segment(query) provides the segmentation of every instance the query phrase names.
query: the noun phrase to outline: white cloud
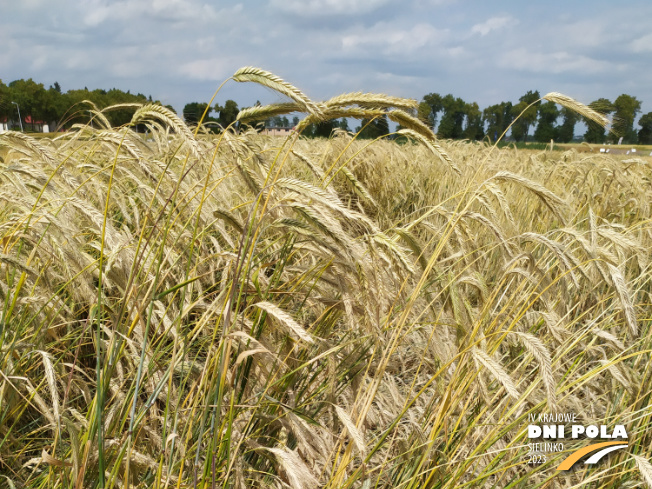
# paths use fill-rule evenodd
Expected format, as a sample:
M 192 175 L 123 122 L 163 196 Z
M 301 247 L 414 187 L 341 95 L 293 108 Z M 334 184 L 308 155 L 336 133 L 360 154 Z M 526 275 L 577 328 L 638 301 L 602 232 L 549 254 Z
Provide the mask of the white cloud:
M 223 81 L 235 72 L 234 64 L 223 57 L 216 58 L 200 59 L 188 62 L 181 65 L 178 70 L 181 75 L 195 80 L 206 81 Z
M 387 22 L 381 22 L 368 29 L 356 29 L 354 33 L 346 35 L 341 40 L 342 46 L 345 52 L 364 51 L 368 49 L 379 50 L 384 54 L 412 53 L 445 38 L 447 31 L 437 29 L 429 24 L 421 23 L 415 25 L 409 29 L 400 29 Z
M 449 56 L 454 58 L 458 58 L 463 56 L 467 54 L 467 50 L 464 47 L 460 46 L 456 46 L 454 47 L 448 48 L 446 51 Z
M 514 25 L 518 23 L 518 20 L 510 16 L 501 16 L 499 17 L 494 17 L 490 18 L 484 22 L 476 24 L 471 28 L 471 32 L 474 33 L 480 34 L 481 36 L 485 36 L 491 32 L 495 30 L 499 30 L 509 25 Z
M 367 13 L 371 12 L 388 3 L 390 0 L 271 0 L 271 7 L 302 16 L 343 15 L 341 14 L 353 15 Z
M 621 68 L 618 64 L 592 58 L 587 56 L 570 53 L 566 51 L 560 51 L 548 53 L 536 52 L 531 52 L 524 48 L 519 48 L 507 52 L 500 56 L 498 64 L 502 67 L 526 72 L 541 73 L 549 73 L 558 74 L 565 73 L 594 75 L 601 73 L 609 73 Z
M 590 99 L 627 92 L 644 101 L 644 113 L 651 110 L 650 70 L 644 61 L 652 51 L 652 35 L 645 23 L 652 13 L 652 3 L 616 7 L 569 1 L 564 9 L 539 9 L 523 5 L 496 12 L 492 4 L 451 0 L 409 0 L 399 5 L 387 0 L 259 0 L 223 2 L 204 0 L 86 0 L 75 5 L 42 0 L 25 0 L 5 3 L 0 16 L 0 75 L 4 82 L 30 77 L 47 85 L 57 80 L 66 89 L 84 87 L 116 87 L 152 94 L 156 99 L 167 93 L 176 107 L 211 94 L 215 87 L 241 66 L 256 65 L 278 74 L 321 100 L 345 91 L 377 91 L 418 98 L 431 91 L 450 93 L 487 105 L 519 96 L 524 86 L 541 89 L 549 82 L 553 88 Z M 258 99 L 267 104 L 273 96 L 252 85 L 228 84 L 222 92 L 245 106 Z M 533 9 L 538 15 L 526 15 Z
M 635 53 L 652 52 L 652 34 L 648 34 L 644 36 L 637 39 L 631 43 L 631 48 Z
M 114 20 L 132 23 L 143 19 L 158 20 L 176 23 L 182 23 L 191 21 L 208 22 L 217 19 L 217 13 L 211 5 L 193 0 L 149 0 L 133 1 L 121 0 L 109 3 L 101 0 L 94 0 L 84 5 L 86 9 L 83 22 L 90 27 L 95 27 L 105 22 Z M 242 9 L 241 3 L 231 8 Z

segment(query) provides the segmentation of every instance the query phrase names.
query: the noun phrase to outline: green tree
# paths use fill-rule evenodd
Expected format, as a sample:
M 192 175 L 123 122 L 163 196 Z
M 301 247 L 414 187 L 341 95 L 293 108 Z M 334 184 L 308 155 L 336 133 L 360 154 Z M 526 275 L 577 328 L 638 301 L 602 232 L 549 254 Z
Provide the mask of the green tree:
M 420 119 L 428 124 L 434 132 L 437 124 L 437 116 L 444 108 L 442 97 L 436 93 L 431 93 L 424 96 L 421 103 L 419 105 L 417 114 Z
M 9 91 L 8 87 L 0 79 L 0 119 L 10 118 L 10 113 L 13 106 L 11 103 Z
M 344 118 L 337 120 L 333 120 L 333 127 L 341 129 L 345 131 L 350 131 L 350 129 L 348 125 L 348 122 L 346 118 Z
M 283 124 L 282 117 L 277 115 L 269 118 L 265 121 L 265 127 L 272 128 L 283 127 Z
M 437 130 L 438 137 L 448 139 L 459 139 L 463 137 L 464 131 L 463 126 L 466 114 L 466 103 L 460 98 L 455 98 L 451 93 L 442 98 L 443 111 L 444 112 Z
M 559 142 L 563 143 L 567 143 L 572 141 L 574 136 L 574 130 L 575 126 L 579 119 L 579 115 L 574 111 L 565 107 L 561 108 L 561 114 L 563 121 L 561 125 L 557 129 L 557 133 L 556 138 Z
M 583 119 L 587 126 L 587 130 L 584 136 L 584 140 L 589 143 L 604 143 L 606 138 L 605 130 L 602 126 L 591 120 L 584 117 Z M 608 115 L 614 112 L 615 108 L 611 101 L 605 98 L 600 98 L 589 104 L 589 107 L 604 115 Z
M 31 129 L 35 131 L 35 120 L 42 121 L 45 116 L 45 112 L 47 93 L 42 83 L 36 83 L 31 78 L 27 80 L 22 79 L 13 81 L 8 85 L 11 102 L 15 102 L 20 108 L 21 117 L 24 123 L 28 117 L 31 121 Z M 16 112 L 15 120 L 19 119 Z M 15 104 L 12 108 L 16 109 Z
M 545 103 L 540 104 L 538 108 L 538 122 L 534 134 L 534 140 L 538 142 L 547 142 L 557 137 L 556 122 L 559 116 L 559 111 L 555 103 L 550 101 Z
M 466 122 L 464 130 L 463 137 L 470 140 L 481 140 L 484 136 L 484 127 L 482 114 L 477 103 L 474 102 L 469 104 L 465 104 Z
M 512 127 L 511 134 L 514 140 L 526 142 L 530 127 L 537 121 L 538 107 L 540 104 L 540 95 L 538 91 L 529 91 L 519 98 L 519 103 L 512 108 L 512 115 L 516 119 Z
M 125 92 L 119 89 L 113 88 L 107 91 L 103 90 L 98 91 L 94 89 L 93 96 L 97 100 L 96 104 L 100 109 L 111 105 L 126 104 L 130 103 L 137 104 L 144 104 L 151 101 L 151 97 L 149 98 L 140 93 L 133 95 L 129 91 Z M 129 124 L 136 109 L 135 107 L 123 107 L 118 109 L 113 109 L 107 112 L 106 115 L 112 126 L 117 127 Z
M 206 104 L 207 103 L 193 102 L 185 105 L 183 111 L 183 117 L 187 124 L 194 125 L 198 124 L 204 113 L 206 111 L 207 117 L 213 109 Z
M 641 128 L 638 132 L 638 143 L 647 145 L 652 144 L 652 112 L 642 115 L 638 123 Z
M 375 139 L 389 134 L 389 126 L 387 118 L 384 114 L 382 117 L 377 117 L 370 122 L 369 119 L 362 119 L 361 124 L 356 130 L 359 134 L 359 139 Z
M 57 83 L 55 81 L 55 86 L 50 86 L 47 91 L 44 108 L 45 118 L 49 125 L 51 131 L 55 131 L 62 124 L 62 120 L 67 109 L 67 97 L 65 97 Z
M 215 104 L 214 111 L 218 114 L 217 119 L 218 123 L 224 128 L 228 127 L 231 124 L 235 123 L 239 110 L 237 103 L 230 99 L 226 100 L 224 106 L 220 106 L 219 104 Z
M 312 130 L 312 137 L 318 137 L 329 138 L 333 130 L 336 126 L 336 121 L 330 120 L 326 120 L 313 125 Z
M 487 125 L 486 133 L 490 140 L 495 141 L 505 132 L 513 120 L 512 107 L 513 109 L 512 102 L 504 102 L 487 107 L 483 111 L 483 124 Z
M 612 140 L 615 141 L 622 136 L 625 143 L 635 143 L 637 139 L 637 134 L 634 128 L 634 121 L 641 108 L 641 103 L 636 97 L 625 94 L 622 94 L 616 98 L 613 104 L 615 111 L 612 124 L 613 130 Z

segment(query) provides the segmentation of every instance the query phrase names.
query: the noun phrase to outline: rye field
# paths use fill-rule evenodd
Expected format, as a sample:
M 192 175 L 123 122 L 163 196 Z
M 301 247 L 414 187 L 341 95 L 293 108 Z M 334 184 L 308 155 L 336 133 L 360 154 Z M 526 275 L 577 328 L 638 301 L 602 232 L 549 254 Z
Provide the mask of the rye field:
M 306 115 L 297 132 L 284 139 L 231 128 L 217 135 L 186 126 L 174 113 L 157 105 L 136 106 L 131 126 L 111 128 L 102 111 L 95 110 L 94 124 L 54 139 L 36 139 L 11 131 L 0 136 L 0 487 L 52 489 L 119 488 L 571 488 L 634 488 L 652 484 L 651 444 L 652 175 L 648 159 L 566 151 L 522 151 L 476 143 L 440 141 L 411 113 L 416 101 L 375 94 L 345 94 L 323 102 L 311 101 L 297 88 L 267 72 L 248 68 L 237 71 L 232 80 L 264 84 L 290 101 L 241 111 L 241 122 L 297 111 Z M 528 419 L 542 413 L 575 413 L 583 424 L 626 426 L 628 449 L 614 452 L 598 466 L 579 464 L 573 471 L 555 471 L 560 462 L 586 440 L 564 440 L 564 452 L 546 453 L 546 462 L 529 463 Z M 363 140 L 340 130 L 328 139 L 304 139 L 299 133 L 306 124 L 342 117 L 370 119 L 386 115 L 401 126 L 398 139 Z M 555 92 L 544 97 L 602 122 L 601 115 Z M 148 128 L 148 139 L 131 130 L 137 124 Z

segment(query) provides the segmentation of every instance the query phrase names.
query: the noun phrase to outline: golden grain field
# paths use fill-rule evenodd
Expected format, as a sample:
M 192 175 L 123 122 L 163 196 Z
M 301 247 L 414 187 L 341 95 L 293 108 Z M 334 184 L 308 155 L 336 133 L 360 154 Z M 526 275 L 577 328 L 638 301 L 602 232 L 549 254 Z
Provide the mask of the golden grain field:
M 111 128 L 102 111 L 95 111 L 94 123 L 50 141 L 11 132 L 0 135 L 0 487 L 21 488 L 399 488 L 612 488 L 652 486 L 651 329 L 652 172 L 648 160 L 601 154 L 501 149 L 478 143 L 440 141 L 410 112 L 416 102 L 382 95 L 350 94 L 315 103 L 286 81 L 249 67 L 235 73 L 234 81 L 260 83 L 290 98 L 290 102 L 242 111 L 241 120 L 300 110 L 307 115 L 301 125 L 339 117 L 371 118 L 386 114 L 403 127 L 400 140 L 365 141 L 339 130 L 331 139 L 277 138 L 231 128 L 216 136 L 188 127 L 167 109 L 152 105 L 137 108 L 132 123 L 147 126 L 149 141 L 127 127 Z M 626 425 L 629 447 L 612 454 L 606 463 L 558 473 L 555 468 L 582 440 L 567 440 L 564 453 L 549 453 L 545 463 L 528 465 L 528 414 L 574 412 L 586 424 Z M 546 97 L 604 122 L 585 107 L 556 93 Z

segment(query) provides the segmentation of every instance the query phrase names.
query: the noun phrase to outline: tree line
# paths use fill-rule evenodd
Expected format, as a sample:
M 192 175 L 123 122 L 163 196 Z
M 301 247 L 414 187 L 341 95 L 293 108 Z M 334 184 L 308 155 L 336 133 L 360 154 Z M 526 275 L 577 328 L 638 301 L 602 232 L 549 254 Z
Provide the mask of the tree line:
M 563 143 L 571 142 L 575 137 L 575 129 L 578 122 L 584 122 L 587 128 L 581 139 L 590 143 L 618 142 L 621 137 L 626 144 L 652 144 L 652 112 L 642 115 L 638 121 L 639 129 L 635 128 L 634 123 L 641 110 L 641 102 L 636 97 L 622 93 L 613 102 L 603 97 L 588 105 L 601 113 L 612 116 L 612 131 L 608 132 L 602 127 L 565 107 L 559 108 L 554 102 L 542 101 L 539 91 L 528 91 L 516 103 L 503 102 L 481 109 L 475 101 L 470 103 L 451 94 L 443 96 L 437 93 L 431 93 L 424 96 L 418 106 L 417 114 L 421 120 L 427 123 L 440 138 L 496 141 L 510 128 L 509 134 L 511 139 L 518 142 L 536 141 L 546 143 L 552 140 Z M 217 104 L 213 107 L 195 101 L 184 106 L 183 115 L 187 123 L 196 124 L 205 113 L 204 123 L 215 123 L 224 128 L 235 122 L 239 110 L 236 101 L 228 100 L 224 106 Z M 372 139 L 390 134 L 390 128 L 386 116 L 371 120 L 362 120 L 355 130 L 361 138 Z M 309 137 L 329 137 L 334 129 L 350 130 L 348 120 L 342 119 L 322 122 L 308 126 L 303 134 Z M 253 125 L 268 128 L 297 126 L 299 117 L 275 116 Z
M 582 138 L 585 142 L 594 143 L 616 142 L 622 137 L 625 143 L 652 144 L 652 112 L 642 115 L 638 122 L 640 129 L 634 128 L 634 122 L 641 109 L 641 102 L 636 97 L 626 94 L 619 95 L 613 102 L 605 98 L 601 98 L 588 105 L 601 113 L 612 116 L 612 131 L 608 133 L 604 128 L 582 117 L 575 112 L 565 107 L 559 108 L 553 101 L 542 102 L 539 91 L 527 91 L 517 103 L 503 102 L 488 107 L 480 112 L 477 103 L 468 103 L 451 95 L 442 96 L 436 93 L 431 93 L 424 96 L 418 108 L 419 116 L 431 126 L 440 138 L 481 140 L 485 138 L 494 141 L 501 137 L 511 125 L 511 138 L 515 141 L 549 142 L 551 139 L 562 143 L 573 141 L 576 124 L 581 121 L 585 122 L 587 129 Z
M 641 110 L 641 102 L 634 96 L 622 93 L 614 101 L 602 97 L 588 105 L 596 110 L 611 117 L 613 131 L 609 132 L 595 123 L 585 120 L 575 112 L 548 101 L 542 102 L 539 91 L 528 91 L 515 102 L 503 102 L 481 109 L 476 102 L 467 102 L 451 94 L 430 93 L 423 96 L 416 114 L 432 128 L 440 138 L 496 141 L 511 127 L 509 134 L 513 141 L 570 142 L 575 138 L 575 127 L 581 120 L 588 126 L 581 139 L 590 143 L 617 142 L 621 137 L 626 144 L 652 144 L 652 112 L 641 115 L 636 128 L 635 121 Z M 0 79 L 0 121 L 18 122 L 18 111 L 26 130 L 35 130 L 35 123 L 46 122 L 53 129 L 65 130 L 75 123 L 88 123 L 93 118 L 85 101 L 90 101 L 99 109 L 118 104 L 158 102 L 141 93 L 134 94 L 117 89 L 74 89 L 63 92 L 58 82 L 47 88 L 31 79 L 14 80 L 6 86 Z M 185 104 L 182 115 L 188 124 L 196 124 L 201 120 L 209 130 L 218 131 L 236 122 L 239 107 L 235 100 L 228 100 L 211 106 L 198 102 Z M 359 131 L 361 138 L 377 138 L 391 133 L 386 116 L 372 120 L 362 120 L 354 130 Z M 336 129 L 351 130 L 347 118 L 310 125 L 303 133 L 309 137 L 327 137 Z M 106 115 L 113 126 L 129 123 L 134 110 L 131 106 L 109 111 Z M 276 116 L 256 124 L 261 127 L 292 127 L 298 125 L 299 117 Z
M 82 102 L 91 101 L 97 108 L 101 109 L 111 105 L 122 104 L 154 102 L 151 96 L 147 96 L 141 93 L 134 94 L 114 88 L 108 90 L 100 89 L 90 90 L 86 87 L 82 89 L 73 89 L 63 92 L 58 81 L 46 89 L 42 83 L 38 83 L 30 79 L 26 80 L 22 79 L 13 81 L 6 85 L 0 79 L 0 121 L 11 121 L 16 126 L 20 126 L 18 114 L 20 111 L 20 121 L 25 129 L 35 131 L 37 124 L 42 123 L 48 124 L 51 130 L 66 130 L 76 123 L 90 123 L 92 118 L 90 110 L 92 106 Z M 105 114 L 111 124 L 115 126 L 126 124 L 130 121 L 135 110 L 133 107 L 124 107 L 109 111 Z

